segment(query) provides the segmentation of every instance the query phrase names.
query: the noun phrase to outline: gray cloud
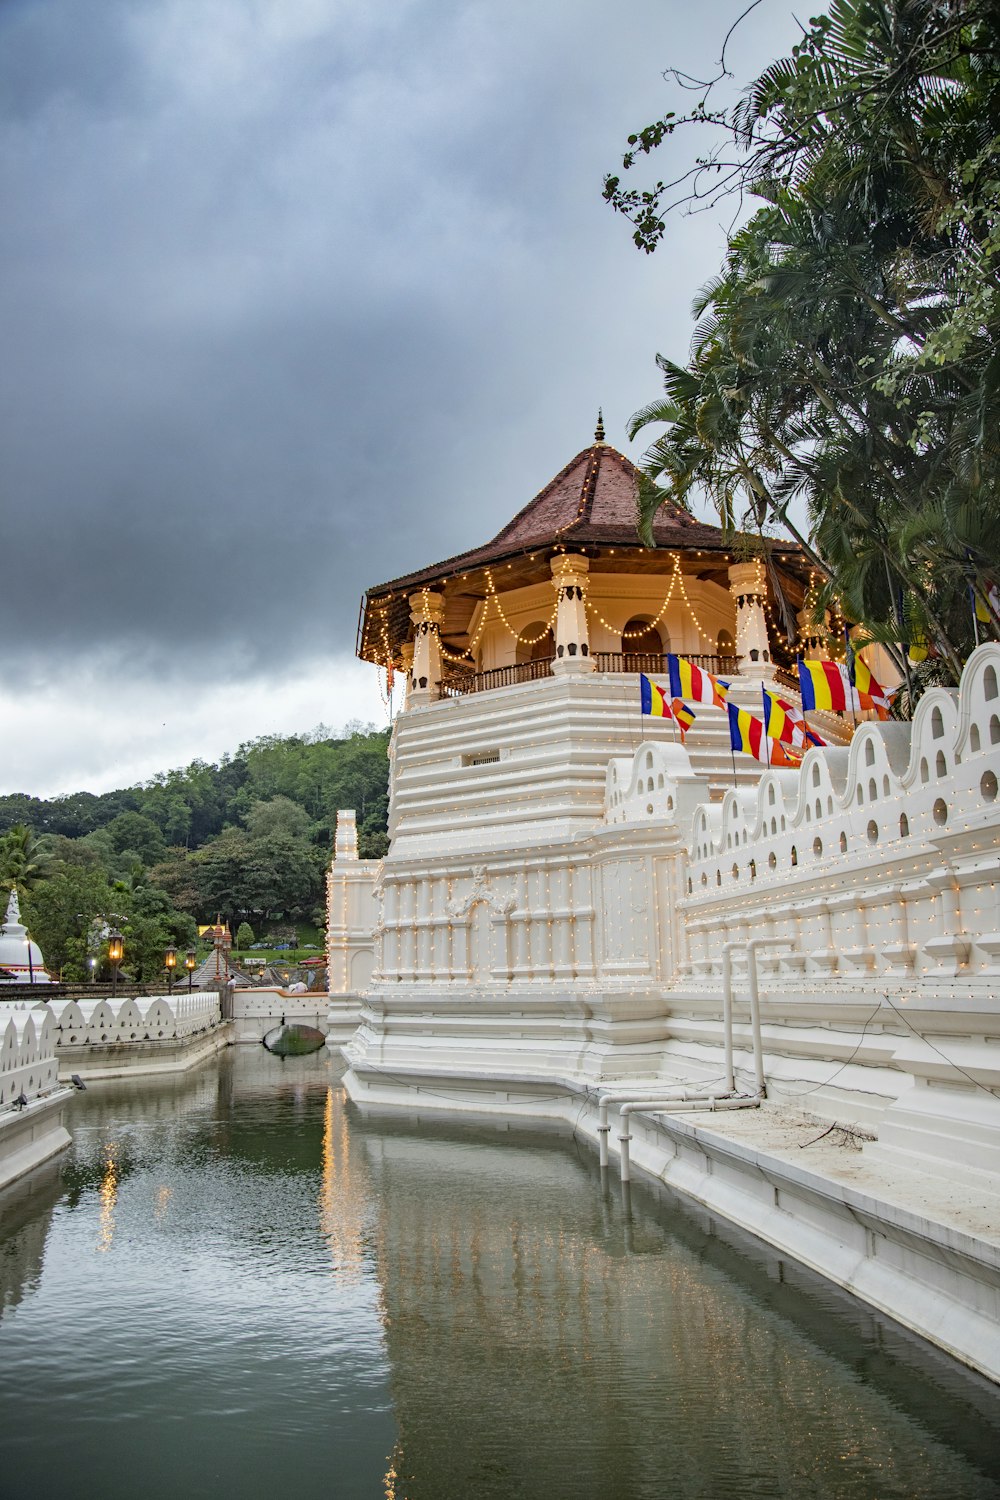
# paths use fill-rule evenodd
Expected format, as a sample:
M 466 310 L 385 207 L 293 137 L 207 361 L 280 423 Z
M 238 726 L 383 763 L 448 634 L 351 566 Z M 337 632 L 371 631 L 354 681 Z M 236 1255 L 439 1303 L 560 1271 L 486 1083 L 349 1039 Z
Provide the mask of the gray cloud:
M 689 297 L 718 261 L 719 225 L 689 220 L 668 250 L 645 262 L 600 199 L 600 180 L 630 130 L 665 106 L 659 68 L 676 59 L 709 61 L 734 3 L 695 21 L 680 4 L 632 0 L 612 16 L 599 1 L 465 0 L 19 0 L 0 8 L 0 336 L 0 537 L 5 563 L 0 629 L 33 682 L 63 677 L 75 659 L 111 652 L 138 673 L 162 671 L 192 654 L 258 672 L 351 649 L 361 589 L 488 537 L 588 439 L 599 402 L 620 445 L 627 414 L 656 393 L 655 350 L 687 347 Z M 763 59 L 788 39 L 788 9 L 776 1 L 756 34 Z

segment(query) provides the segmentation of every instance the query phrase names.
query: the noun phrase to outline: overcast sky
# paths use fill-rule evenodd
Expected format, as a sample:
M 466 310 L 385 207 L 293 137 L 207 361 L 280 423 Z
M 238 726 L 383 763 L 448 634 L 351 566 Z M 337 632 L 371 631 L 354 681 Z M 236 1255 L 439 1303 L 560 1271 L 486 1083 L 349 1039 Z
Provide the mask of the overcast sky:
M 671 105 L 664 67 L 710 72 L 724 31 L 747 2 L 670 0 L 453 0 L 8 0 L 0 6 L 0 618 L 0 790 L 45 794 L 125 785 L 261 734 L 386 718 L 374 670 L 352 655 L 363 588 L 487 540 L 591 438 L 598 405 L 619 448 L 629 413 L 659 394 L 655 352 L 685 357 L 693 292 L 719 265 L 725 238 L 720 214 L 676 220 L 665 248 L 645 258 L 601 198 L 602 174 L 617 165 L 627 134 Z M 741 82 L 796 40 L 786 0 L 766 0 L 740 32 L 733 58 Z

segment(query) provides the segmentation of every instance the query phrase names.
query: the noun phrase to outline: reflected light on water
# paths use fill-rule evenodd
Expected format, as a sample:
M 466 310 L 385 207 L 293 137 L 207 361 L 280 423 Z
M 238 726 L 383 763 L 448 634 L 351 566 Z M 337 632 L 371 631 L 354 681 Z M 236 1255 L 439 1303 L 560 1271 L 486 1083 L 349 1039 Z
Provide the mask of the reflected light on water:
M 101 1205 L 98 1230 L 97 1249 L 98 1253 L 105 1253 L 110 1250 L 114 1238 L 115 1226 L 114 1210 L 117 1202 L 118 1190 L 118 1181 L 117 1144 L 109 1141 L 105 1148 L 103 1176 L 99 1188 L 99 1197 Z
M 173 1188 L 166 1185 L 162 1185 L 157 1188 L 154 1201 L 154 1219 L 157 1224 L 163 1224 L 173 1195 Z
M 326 1092 L 321 1153 L 321 1178 L 319 1198 L 320 1230 L 329 1247 L 331 1258 L 331 1275 L 351 1285 L 359 1280 L 363 1271 L 362 1239 L 364 1195 L 352 1179 L 347 1124 L 342 1110 L 334 1112 L 334 1090 L 329 1086 Z

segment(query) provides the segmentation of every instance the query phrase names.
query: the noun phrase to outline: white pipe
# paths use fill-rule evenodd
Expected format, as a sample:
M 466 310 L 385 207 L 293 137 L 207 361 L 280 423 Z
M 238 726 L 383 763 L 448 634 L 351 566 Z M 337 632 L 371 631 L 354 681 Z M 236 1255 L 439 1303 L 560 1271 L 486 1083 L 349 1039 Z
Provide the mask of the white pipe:
M 723 945 L 723 1014 L 726 1092 L 731 1093 L 735 1092 L 735 1082 L 733 1058 L 733 1002 L 732 979 L 732 953 L 734 949 L 743 946 L 736 942 L 730 942 Z
M 789 938 L 772 938 L 753 938 L 747 943 L 749 990 L 756 1086 L 759 1094 L 764 1097 L 766 1093 L 763 1058 L 760 1013 L 757 959 L 757 949 L 766 946 L 793 946 L 793 940 Z
M 619 1134 L 621 1179 L 622 1183 L 630 1182 L 630 1167 L 628 1119 L 632 1113 L 667 1113 L 750 1108 L 759 1108 L 762 1099 L 756 1095 L 724 1098 L 710 1097 L 705 1099 L 639 1100 L 625 1101 L 620 1108 L 622 1127 Z

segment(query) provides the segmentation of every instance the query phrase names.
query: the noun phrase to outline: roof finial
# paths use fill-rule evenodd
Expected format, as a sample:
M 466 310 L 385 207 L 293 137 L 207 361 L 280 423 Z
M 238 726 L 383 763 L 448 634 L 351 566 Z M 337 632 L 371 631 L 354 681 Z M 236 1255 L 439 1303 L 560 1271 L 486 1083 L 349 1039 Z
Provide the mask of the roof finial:
M 605 439 L 605 431 L 603 421 L 603 410 L 599 408 L 597 424 L 594 435 L 595 443 L 604 443 Z

